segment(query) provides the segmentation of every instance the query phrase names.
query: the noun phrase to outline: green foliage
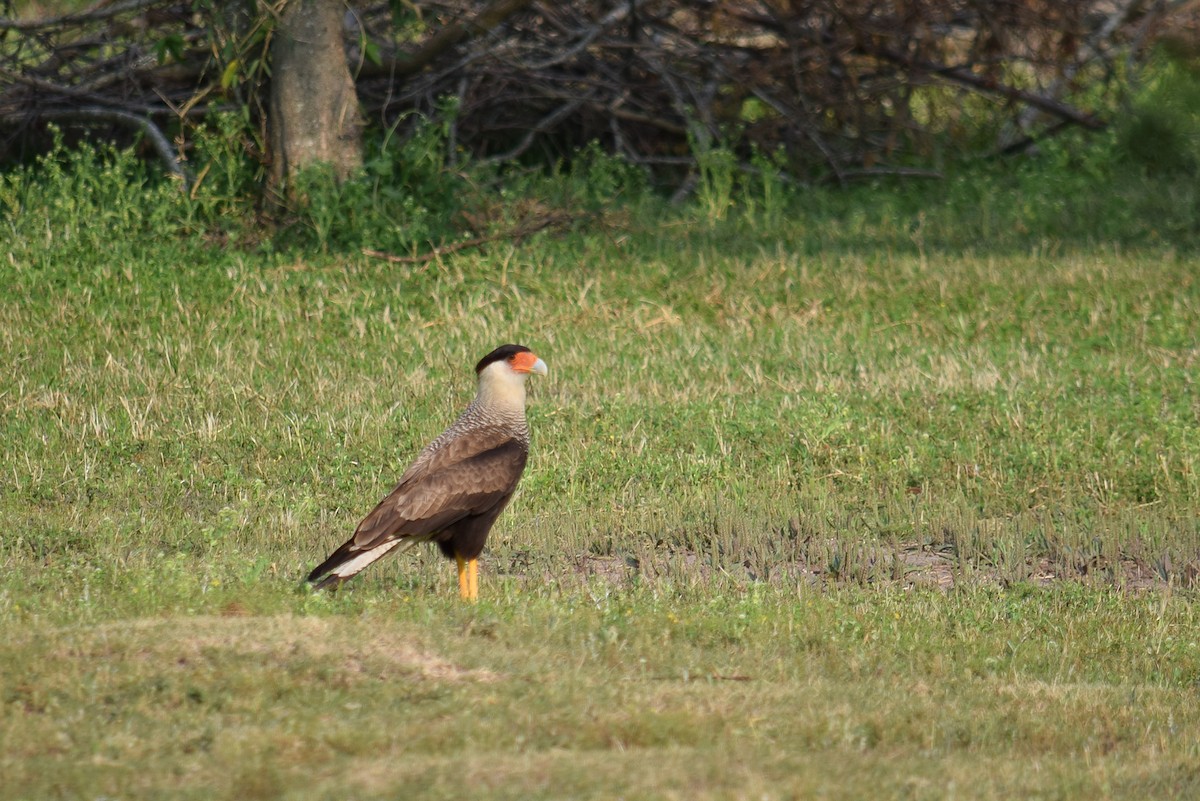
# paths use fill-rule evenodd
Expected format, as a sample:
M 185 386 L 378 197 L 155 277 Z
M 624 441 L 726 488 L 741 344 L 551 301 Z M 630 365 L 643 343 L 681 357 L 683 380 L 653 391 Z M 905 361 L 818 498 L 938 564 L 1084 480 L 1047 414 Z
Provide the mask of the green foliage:
M 699 170 L 699 178 L 696 194 L 696 200 L 705 218 L 711 225 L 723 220 L 734 203 L 734 191 L 737 180 L 737 162 L 735 154 L 725 147 L 717 146 L 698 139 L 693 141 L 693 151 Z
M 198 11 L 209 26 L 214 54 L 221 76 L 219 83 L 221 90 L 229 93 L 240 102 L 238 114 L 248 114 L 250 108 L 264 108 L 266 83 L 270 73 L 270 60 L 269 51 L 274 29 L 278 22 L 278 9 L 245 4 L 232 6 L 208 0 L 197 0 Z
M 617 218 L 658 219 L 665 213 L 666 201 L 652 189 L 650 177 L 645 169 L 604 151 L 599 143 L 592 142 L 549 170 L 505 168 L 490 176 L 477 176 L 479 186 L 484 190 L 482 199 L 501 226 L 513 225 L 509 218 L 518 216 L 525 209 L 566 211 L 591 220 L 602 221 L 610 216 Z
M 264 242 L 268 247 L 315 248 L 331 253 L 355 253 L 366 247 L 405 255 L 504 230 L 530 203 L 599 215 L 622 211 L 635 218 L 659 215 L 663 204 L 646 171 L 603 152 L 595 142 L 549 172 L 484 169 L 450 150 L 454 108 L 448 105 L 402 138 L 393 131 L 378 132 L 361 173 L 340 184 L 320 167 L 296 178 L 300 200 L 274 232 L 266 230 L 259 194 L 265 182 L 260 134 L 245 113 L 221 115 L 191 134 L 188 169 L 194 180 L 185 199 L 153 169 L 138 164 L 131 154 L 105 146 L 68 150 L 60 141 L 38 166 L 11 171 L 4 176 L 5 205 L 16 241 L 30 241 L 36 219 L 50 219 L 50 229 L 72 230 L 79 220 L 101 219 L 118 231 L 140 226 L 160 239 L 197 232 L 223 241 Z M 789 182 L 780 155 L 752 151 L 745 169 L 731 150 L 719 144 L 697 145 L 700 170 L 692 199 L 678 212 L 681 224 L 701 224 L 714 236 L 780 236 L 813 253 L 871 245 L 892 252 L 917 253 L 946 248 L 970 251 L 980 241 L 1018 252 L 1097 243 L 1149 244 L 1193 248 L 1200 233 L 1200 181 L 1196 181 L 1200 84 L 1185 60 L 1162 58 L 1151 72 L 1130 116 L 1105 134 L 1065 133 L 1040 143 L 1036 156 L 977 163 L 945 163 L 945 179 L 925 182 L 878 179 L 844 188 L 800 186 Z M 17 211 L 59 204 L 48 216 Z
M 1134 100 L 1132 109 L 1118 127 L 1118 154 L 1134 166 L 1157 178 L 1168 176 L 1176 178 L 1188 177 L 1194 180 L 1200 177 L 1200 58 L 1184 53 L 1173 53 L 1163 49 L 1157 54 L 1154 66 L 1147 70 L 1147 84 Z
M 315 167 L 295 177 L 296 194 L 300 199 L 290 233 L 300 234 L 299 243 L 315 246 L 324 251 L 353 252 L 365 247 L 403 254 L 455 239 L 455 215 L 479 192 L 470 174 L 449 165 L 448 141 L 453 109 L 446 106 L 437 121 L 426 121 L 416 126 L 410 136 L 398 142 L 389 130 L 359 174 L 338 184 L 329 170 Z
M 245 113 L 216 114 L 192 133 L 192 153 L 188 167 L 194 177 L 183 219 L 189 230 L 195 233 L 213 232 L 236 237 L 251 234 L 258 217 L 259 194 L 265 179 L 263 167 L 249 158 L 248 153 L 262 150 L 257 134 Z
M 144 162 L 129 151 L 120 151 L 108 145 L 81 144 L 68 148 L 56 132 L 53 149 L 31 165 L 0 174 L 0 221 L 5 231 L 10 259 L 36 264 L 65 263 L 93 268 L 95 253 L 105 253 L 114 257 L 139 252 L 148 242 L 175 236 L 180 230 L 179 218 L 187 203 L 178 183 L 152 178 Z
M 185 43 L 184 38 L 178 34 L 168 34 L 154 42 L 154 51 L 158 63 L 165 64 L 173 61 L 182 62 L 184 57 Z
M 648 175 L 644 170 L 602 150 L 598 143 L 593 142 L 576 154 L 572 160 L 568 172 L 555 175 L 556 180 L 545 181 L 530 187 L 535 192 L 552 191 L 555 186 L 566 187 L 570 205 L 579 204 L 591 210 L 599 211 L 617 205 L 631 207 L 646 199 L 650 186 Z
M 743 179 L 742 207 L 745 220 L 752 227 L 756 227 L 766 232 L 780 230 L 785 222 L 790 193 L 782 178 L 785 173 L 785 159 L 781 151 L 772 157 L 755 149 L 751 161 L 751 171 Z
M 1036 155 L 1026 158 L 1008 158 L 986 163 L 947 165 L 944 179 L 925 181 L 874 180 L 842 191 L 812 190 L 788 193 L 788 218 L 809 219 L 817 250 L 855 248 L 868 243 L 891 252 L 973 251 L 979 243 L 1013 252 L 1041 251 L 1051 254 L 1075 247 L 1107 243 L 1169 245 L 1190 249 L 1200 244 L 1200 186 L 1188 172 L 1152 176 L 1125 157 L 1117 132 L 1095 135 L 1075 132 L 1042 142 Z

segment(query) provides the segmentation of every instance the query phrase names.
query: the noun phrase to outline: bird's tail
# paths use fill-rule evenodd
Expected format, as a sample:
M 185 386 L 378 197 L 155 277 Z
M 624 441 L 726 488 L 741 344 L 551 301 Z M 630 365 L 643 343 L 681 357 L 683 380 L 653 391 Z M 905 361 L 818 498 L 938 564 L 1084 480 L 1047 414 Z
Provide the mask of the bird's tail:
M 308 575 L 307 581 L 314 585 L 313 589 L 318 590 L 337 585 L 349 579 L 402 544 L 412 545 L 402 539 L 392 539 L 374 547 L 356 547 L 354 539 L 352 538 L 337 549 Z

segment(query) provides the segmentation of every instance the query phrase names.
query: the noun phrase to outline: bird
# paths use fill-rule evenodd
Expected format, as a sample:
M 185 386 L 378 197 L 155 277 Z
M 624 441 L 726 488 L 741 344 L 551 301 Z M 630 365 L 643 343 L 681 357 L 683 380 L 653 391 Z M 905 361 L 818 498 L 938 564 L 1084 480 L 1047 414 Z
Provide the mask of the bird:
M 314 589 L 336 587 L 389 553 L 405 550 L 421 542 L 434 542 L 445 557 L 457 560 L 460 597 L 473 602 L 478 599 L 478 560 L 492 526 L 512 498 L 527 462 L 530 439 L 525 413 L 526 380 L 530 374 L 547 375 L 547 364 L 524 345 L 505 344 L 488 353 L 476 364 L 477 394 L 460 416 L 420 452 L 391 492 L 359 523 L 353 535 L 306 577 Z

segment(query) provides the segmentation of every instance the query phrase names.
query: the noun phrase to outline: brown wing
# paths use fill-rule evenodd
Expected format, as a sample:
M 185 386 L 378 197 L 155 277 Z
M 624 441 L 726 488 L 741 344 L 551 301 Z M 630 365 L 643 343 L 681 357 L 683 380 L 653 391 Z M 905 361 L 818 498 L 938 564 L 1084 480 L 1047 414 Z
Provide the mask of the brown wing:
M 358 526 L 352 540 L 355 551 L 369 549 L 398 537 L 427 537 L 469 517 L 485 514 L 512 494 L 521 476 L 528 454 L 527 445 L 502 429 L 479 429 L 439 444 L 435 451 L 424 453 L 405 474 L 398 485 Z

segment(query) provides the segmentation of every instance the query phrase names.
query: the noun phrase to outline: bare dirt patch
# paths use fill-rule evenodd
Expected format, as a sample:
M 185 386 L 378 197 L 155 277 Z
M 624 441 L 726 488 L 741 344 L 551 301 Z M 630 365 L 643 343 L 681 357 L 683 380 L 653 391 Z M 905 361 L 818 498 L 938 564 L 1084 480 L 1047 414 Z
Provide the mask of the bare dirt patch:
M 1127 556 L 1110 560 L 1099 558 L 1084 561 L 1029 555 L 1007 561 L 961 558 L 952 545 L 910 541 L 891 544 L 850 544 L 831 538 L 822 542 L 802 544 L 784 559 L 757 560 L 754 553 L 739 561 L 719 560 L 690 549 L 661 545 L 636 554 L 580 555 L 574 560 L 574 573 L 579 579 L 618 584 L 667 578 L 709 580 L 719 573 L 740 581 L 804 584 L 817 588 L 847 582 L 876 586 L 931 587 L 947 590 L 963 584 L 1006 586 L 1021 582 L 1047 587 L 1065 581 L 1112 587 L 1135 592 L 1200 585 L 1200 556 L 1184 565 L 1158 564 Z

